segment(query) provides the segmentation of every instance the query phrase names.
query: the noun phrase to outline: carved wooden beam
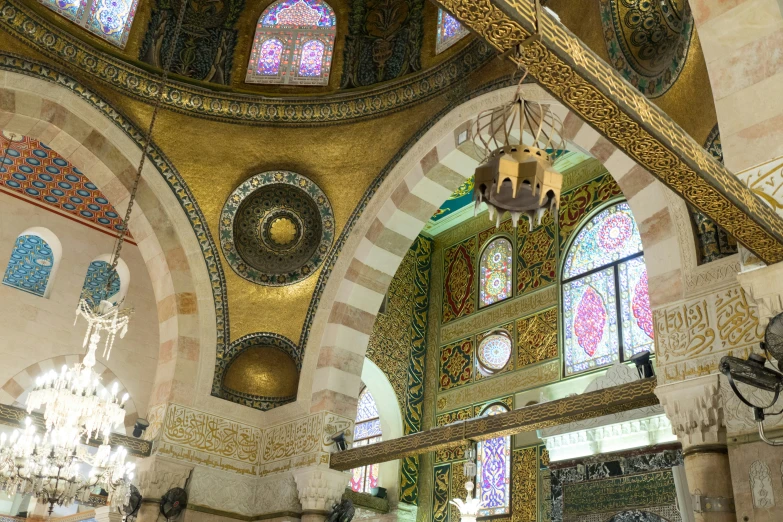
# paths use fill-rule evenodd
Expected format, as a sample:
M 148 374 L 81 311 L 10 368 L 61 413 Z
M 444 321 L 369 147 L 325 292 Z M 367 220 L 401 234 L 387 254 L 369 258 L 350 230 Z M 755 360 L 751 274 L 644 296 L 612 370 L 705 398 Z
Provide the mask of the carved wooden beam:
M 466 440 L 478 441 L 501 436 L 505 436 L 602 416 L 658 404 L 658 400 L 654 392 L 658 380 L 655 377 L 518 409 L 498 415 L 470 419 L 391 440 L 331 454 L 330 467 L 337 470 L 348 470 L 360 466 L 394 460 L 405 457 L 461 445 Z
M 588 124 L 682 197 L 725 229 L 746 247 L 769 265 L 783 260 L 783 220 L 732 173 L 719 163 L 661 110 L 622 77 L 560 23 L 544 11 L 540 21 L 540 39 L 523 47 L 521 58 L 509 52 L 508 57 L 526 68 L 537 83 L 577 114 Z M 534 32 L 534 0 L 434 0 L 441 6 L 494 47 L 503 52 L 513 49 Z
M 34 425 L 42 432 L 46 429 L 42 414 L 35 412 L 28 414 L 24 409 L 9 405 L 0 404 L 0 424 L 3 424 L 15 427 L 23 427 L 25 418 L 29 416 L 32 420 Z M 114 448 L 122 446 L 127 450 L 129 455 L 140 457 L 146 457 L 150 456 L 152 448 L 152 442 L 141 439 L 118 434 L 112 433 L 109 440 L 109 444 Z M 90 439 L 88 445 L 96 447 L 100 446 L 102 442 L 96 439 Z

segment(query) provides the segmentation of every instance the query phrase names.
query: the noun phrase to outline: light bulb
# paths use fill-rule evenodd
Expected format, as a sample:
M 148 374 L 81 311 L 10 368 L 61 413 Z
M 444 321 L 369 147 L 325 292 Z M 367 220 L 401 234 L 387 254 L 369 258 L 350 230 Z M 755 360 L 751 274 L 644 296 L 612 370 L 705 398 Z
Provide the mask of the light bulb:
M 122 397 L 121 403 L 124 404 L 129 398 L 129 394 L 127 393 L 125 393 Z

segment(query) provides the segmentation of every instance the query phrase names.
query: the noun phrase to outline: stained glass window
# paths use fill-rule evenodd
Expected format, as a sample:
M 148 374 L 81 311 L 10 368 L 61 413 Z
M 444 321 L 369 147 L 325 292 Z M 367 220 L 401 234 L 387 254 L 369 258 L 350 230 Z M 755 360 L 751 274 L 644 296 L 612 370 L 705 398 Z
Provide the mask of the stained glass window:
M 2 281 L 3 285 L 15 288 L 45 298 L 48 286 L 55 262 L 54 254 L 50 245 L 40 236 L 31 234 L 25 234 L 17 237 Z
M 436 43 L 436 54 L 441 53 L 466 36 L 469 32 L 460 22 L 446 11 L 439 9 L 438 14 L 437 34 Z
M 38 0 L 45 6 L 102 38 L 119 47 L 124 49 L 137 8 L 138 0 Z
M 648 295 L 647 276 L 638 227 L 627 203 L 619 203 L 604 209 L 589 220 L 577 234 L 566 255 L 563 268 L 564 372 L 569 375 L 610 365 L 645 350 L 654 351 L 652 317 Z
M 83 285 L 80 299 L 84 299 L 94 307 L 98 305 L 102 300 L 106 300 L 116 304 L 119 296 L 121 282 L 116 270 L 112 269 L 110 264 L 105 261 L 97 260 L 91 262 L 88 268 Z
M 374 399 L 369 390 L 365 387 L 360 394 L 357 407 L 357 414 L 354 428 L 353 447 L 357 447 L 375 443 L 381 441 L 381 432 L 380 421 L 377 406 Z M 378 486 L 379 468 L 378 463 L 357 468 L 351 470 L 351 477 L 349 483 L 352 490 L 358 492 L 369 493 L 371 489 Z
M 483 307 L 505 299 L 511 296 L 512 280 L 512 255 L 513 249 L 509 240 L 505 238 L 498 238 L 487 245 L 481 257 L 480 270 L 479 307 Z
M 320 0 L 281 0 L 271 5 L 262 13 L 257 25 L 246 78 L 247 83 L 327 85 L 328 81 L 336 32 L 336 21 L 334 12 L 328 4 Z
M 479 516 L 489 516 L 509 514 L 510 510 L 510 493 L 511 471 L 510 461 L 511 445 L 510 437 L 499 437 L 479 442 L 477 450 L 477 498 L 481 499 L 482 507 L 479 511 Z M 507 412 L 508 408 L 501 404 L 496 403 L 488 407 L 482 412 L 482 416 L 489 416 Z
M 485 336 L 480 343 L 477 351 L 478 355 L 479 369 L 485 374 L 493 374 L 505 368 L 509 361 L 512 353 L 512 342 L 510 337 L 506 331 L 498 331 Z

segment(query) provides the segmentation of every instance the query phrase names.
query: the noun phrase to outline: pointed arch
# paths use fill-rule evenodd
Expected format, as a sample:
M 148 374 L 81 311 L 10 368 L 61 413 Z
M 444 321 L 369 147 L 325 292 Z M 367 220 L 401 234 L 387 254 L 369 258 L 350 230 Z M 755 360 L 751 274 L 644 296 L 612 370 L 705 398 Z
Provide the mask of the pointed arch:
M 120 48 L 125 47 L 138 4 L 138 0 L 39 0 L 43 5 L 94 34 Z
M 253 42 L 246 78 L 246 83 L 275 84 L 324 85 L 328 84 L 336 31 L 336 18 L 333 10 L 324 0 L 279 0 L 267 8 L 259 18 Z
M 654 352 L 652 316 L 648 288 L 648 279 L 639 229 L 627 201 L 611 203 L 584 221 L 566 252 L 562 270 L 563 342 L 565 375 L 570 375 L 610 365 L 618 361 L 627 360 L 635 354 L 647 350 Z
M 88 301 L 93 307 L 99 305 L 101 300 L 106 300 L 116 305 L 124 300 L 130 283 L 130 273 L 126 263 L 122 259 L 118 259 L 117 267 L 111 269 L 111 254 L 103 254 L 90 262 L 83 283 L 80 298 Z M 107 284 L 111 278 L 111 283 L 107 289 Z
M 62 248 L 59 240 L 54 233 L 44 227 L 32 227 L 21 233 L 16 239 L 3 279 L 2 284 L 12 287 L 37 296 L 46 298 L 50 295 L 53 281 L 62 256 Z

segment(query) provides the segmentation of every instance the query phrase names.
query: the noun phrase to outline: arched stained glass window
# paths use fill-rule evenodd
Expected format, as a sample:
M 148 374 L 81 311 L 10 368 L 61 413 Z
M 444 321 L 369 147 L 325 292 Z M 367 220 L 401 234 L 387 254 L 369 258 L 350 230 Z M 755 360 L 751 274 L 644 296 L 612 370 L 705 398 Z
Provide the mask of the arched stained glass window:
M 482 507 L 479 511 L 479 516 L 491 516 L 509 514 L 510 510 L 510 494 L 511 472 L 510 460 L 511 448 L 511 438 L 507 436 L 482 441 L 478 444 L 477 453 L 477 498 L 481 499 Z M 489 416 L 507 412 L 508 408 L 502 404 L 497 403 L 489 406 L 482 412 L 482 416 Z
M 436 43 L 436 54 L 441 53 L 469 34 L 469 31 L 455 18 L 443 9 L 439 9 L 438 14 L 437 34 Z
M 103 299 L 117 305 L 121 284 L 120 277 L 107 261 L 97 260 L 91 262 L 88 268 L 83 285 L 80 299 L 84 299 L 94 307 L 98 305 Z
M 566 255 L 563 267 L 563 305 L 565 373 L 569 375 L 609 365 L 619 360 L 626 360 L 635 354 L 645 350 L 653 351 L 653 330 L 647 283 L 647 274 L 638 227 L 627 203 L 623 202 L 609 207 L 598 213 L 583 226 L 574 239 Z
M 498 238 L 489 243 L 485 248 L 480 261 L 479 308 L 483 307 L 505 299 L 511 296 L 512 288 L 512 265 L 513 249 L 510 241 L 505 238 Z
M 3 279 L 3 285 L 15 288 L 42 297 L 47 297 L 51 280 L 55 271 L 56 264 L 60 249 L 59 242 L 54 235 L 47 231 L 50 236 L 48 243 L 41 234 L 26 231 L 16 239 Z
M 138 0 L 38 0 L 45 6 L 118 47 L 124 49 L 137 7 Z
M 259 19 L 253 43 L 246 79 L 247 83 L 327 85 L 328 81 L 336 32 L 336 19 L 331 7 L 321 0 L 279 0 L 264 11 Z
M 353 447 L 357 447 L 375 443 L 381 441 L 381 430 L 378 410 L 374 399 L 369 390 L 365 387 L 360 394 L 358 404 L 353 437 Z M 369 493 L 371 489 L 378 486 L 379 464 L 373 464 L 353 469 L 349 483 L 352 490 L 358 492 Z

